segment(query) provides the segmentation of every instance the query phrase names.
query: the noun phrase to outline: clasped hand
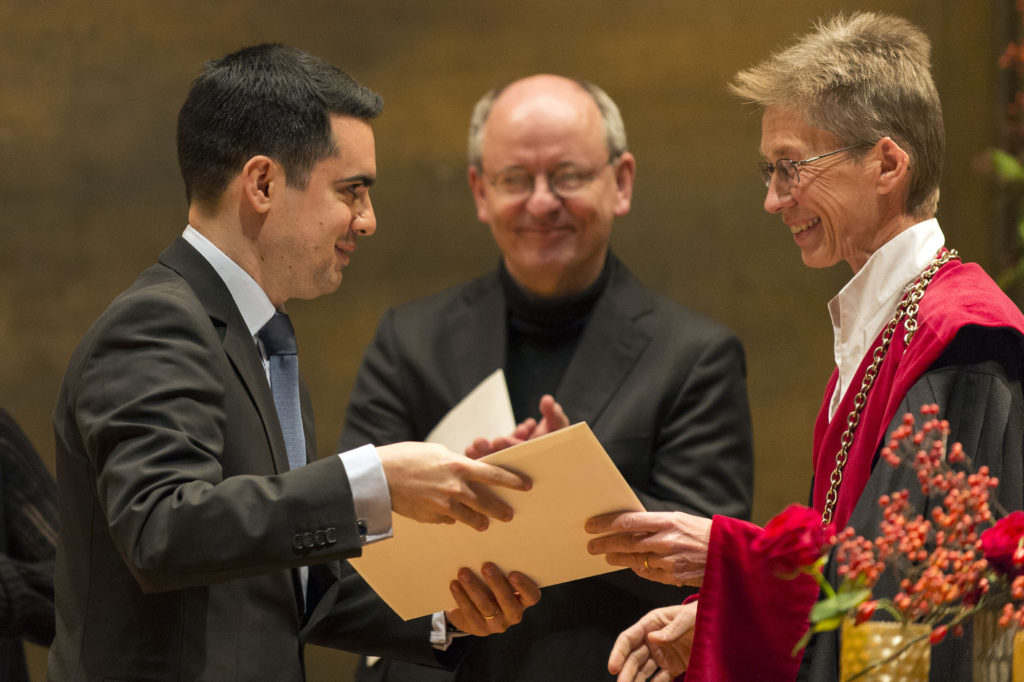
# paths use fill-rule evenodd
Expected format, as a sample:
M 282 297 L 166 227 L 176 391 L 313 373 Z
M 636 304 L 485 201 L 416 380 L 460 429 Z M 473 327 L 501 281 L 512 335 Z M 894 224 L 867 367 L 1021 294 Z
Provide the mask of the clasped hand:
M 651 611 L 618 636 L 608 661 L 608 672 L 618 675 L 617 682 L 637 682 L 650 679 L 654 682 L 669 682 L 687 670 L 693 643 L 697 601 L 685 604 L 660 608 Z
M 512 434 L 491 439 L 477 438 L 465 451 L 466 456 L 476 459 L 523 442 L 543 436 L 569 425 L 569 421 L 560 404 L 550 395 L 545 394 L 541 399 L 539 405 L 541 416 L 540 420 L 529 418 L 517 425 Z

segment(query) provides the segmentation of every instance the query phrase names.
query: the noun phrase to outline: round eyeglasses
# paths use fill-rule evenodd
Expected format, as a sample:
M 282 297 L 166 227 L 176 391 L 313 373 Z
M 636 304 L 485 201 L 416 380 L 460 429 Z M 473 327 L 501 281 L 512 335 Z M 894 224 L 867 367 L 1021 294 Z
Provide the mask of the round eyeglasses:
M 766 187 L 770 187 L 774 175 L 777 179 L 777 191 L 781 194 L 785 194 L 791 188 L 799 183 L 799 167 L 836 154 L 857 148 L 871 146 L 864 143 L 860 143 L 798 161 L 794 161 L 790 159 L 778 159 L 774 164 L 769 162 L 760 162 L 757 168 Z
M 597 169 L 582 169 L 572 164 L 562 164 L 549 173 L 535 174 L 522 167 L 508 168 L 494 175 L 490 180 L 490 184 L 501 194 L 514 199 L 521 199 L 532 195 L 535 189 L 535 183 L 537 175 L 543 175 L 550 192 L 559 199 L 575 196 L 584 191 L 602 170 L 607 166 L 614 163 L 618 157 L 614 156 Z

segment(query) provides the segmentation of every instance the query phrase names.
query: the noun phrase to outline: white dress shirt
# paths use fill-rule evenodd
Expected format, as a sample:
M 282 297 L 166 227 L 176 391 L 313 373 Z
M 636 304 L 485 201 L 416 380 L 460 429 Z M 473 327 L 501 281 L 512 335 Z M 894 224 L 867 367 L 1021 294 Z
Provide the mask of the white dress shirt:
M 873 343 L 895 314 L 901 299 L 935 257 L 944 244 L 944 236 L 935 218 L 916 224 L 900 233 L 872 254 L 867 262 L 828 304 L 834 332 L 834 355 L 839 374 L 839 380 L 830 401 L 829 420 L 833 418 L 838 407 L 865 355 L 871 351 Z

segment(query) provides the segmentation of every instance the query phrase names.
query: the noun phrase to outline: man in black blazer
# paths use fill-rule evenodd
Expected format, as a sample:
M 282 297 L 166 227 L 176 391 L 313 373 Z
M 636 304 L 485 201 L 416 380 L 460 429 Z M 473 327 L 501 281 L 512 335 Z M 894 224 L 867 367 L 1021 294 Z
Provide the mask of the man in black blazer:
M 52 680 L 300 680 L 304 677 L 300 627 L 308 640 L 403 656 L 426 663 L 442 663 L 447 625 L 480 636 L 514 625 L 540 592 L 525 576 L 461 573 L 454 594 L 458 607 L 443 614 L 441 639 L 432 645 L 429 620 L 402 623 L 371 593 L 339 590 L 337 560 L 358 555 L 364 544 L 389 537 L 392 510 L 422 521 L 463 522 L 484 529 L 489 518 L 508 519 L 512 511 L 489 490 L 489 484 L 524 490 L 529 484 L 510 473 L 422 443 L 362 449 L 315 461 L 312 417 L 305 391 L 294 423 L 309 463 L 290 468 L 281 423 L 290 424 L 286 410 L 278 414 L 268 381 L 270 361 L 259 331 L 292 298 L 312 298 L 336 290 L 359 237 L 373 234 L 376 224 L 368 192 L 376 173 L 371 121 L 380 111 L 381 99 L 337 69 L 297 49 L 263 44 L 208 62 L 193 83 L 178 119 L 179 158 L 189 203 L 189 227 L 93 324 L 71 358 L 54 413 L 61 535 L 56 562 L 56 638 L 50 650 L 49 675 Z M 329 633 L 309 619 L 325 594 L 352 617 L 331 619 Z
M 0 680 L 7 682 L 29 682 L 22 639 L 47 647 L 54 637 L 53 564 L 57 538 L 56 486 L 52 477 L 30 441 L 9 413 L 0 407 Z
M 624 127 L 615 102 L 593 84 L 540 74 L 489 92 L 476 106 L 470 126 L 468 177 L 480 220 L 489 226 L 503 256 L 498 270 L 458 287 L 392 309 L 384 316 L 359 372 L 341 439 L 342 447 L 424 438 L 450 408 L 496 368 L 504 368 L 517 421 L 552 417 L 542 396 L 552 394 L 572 422 L 586 420 L 647 509 L 749 517 L 752 492 L 752 448 L 743 351 L 739 340 L 725 327 L 645 288 L 608 249 L 612 222 L 629 211 L 635 170 L 635 158 L 627 151 Z M 676 588 L 654 585 L 626 571 L 544 588 L 544 599 L 511 631 L 474 643 L 454 674 L 394 661 L 369 659 L 359 668 L 359 680 L 607 680 L 606 660 L 618 633 L 653 607 L 679 603 L 685 595 Z

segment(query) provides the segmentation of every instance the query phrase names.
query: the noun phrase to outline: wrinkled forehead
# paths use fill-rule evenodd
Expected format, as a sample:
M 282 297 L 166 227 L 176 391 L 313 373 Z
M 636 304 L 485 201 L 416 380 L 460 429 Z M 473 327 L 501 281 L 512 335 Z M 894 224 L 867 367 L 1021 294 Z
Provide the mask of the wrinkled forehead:
M 836 135 L 808 123 L 803 112 L 794 108 L 767 107 L 762 114 L 762 132 L 759 150 L 762 157 L 773 161 L 780 158 L 788 158 L 798 160 L 841 144 L 840 140 Z
M 498 97 L 485 124 L 483 132 L 483 154 L 485 161 L 510 155 L 541 155 L 545 157 L 561 154 L 598 157 L 607 153 L 607 143 L 602 118 L 595 102 L 582 88 L 574 84 L 574 88 L 523 93 L 511 88 Z

